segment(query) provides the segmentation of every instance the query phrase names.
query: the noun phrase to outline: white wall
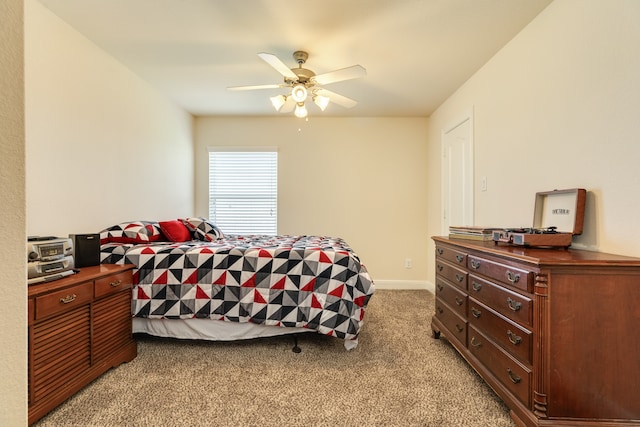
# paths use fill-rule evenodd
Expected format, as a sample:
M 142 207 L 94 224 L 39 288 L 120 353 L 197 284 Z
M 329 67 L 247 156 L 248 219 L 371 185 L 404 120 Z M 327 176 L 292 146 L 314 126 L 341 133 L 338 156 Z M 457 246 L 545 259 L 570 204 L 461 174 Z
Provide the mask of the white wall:
M 556 0 L 439 108 L 429 119 L 429 231 L 435 233 L 440 231 L 439 176 L 440 132 L 472 107 L 475 119 L 475 212 L 477 225 L 506 227 L 532 225 L 535 195 L 539 191 L 580 187 L 588 190 L 584 234 L 573 241 L 575 247 L 640 257 L 640 229 L 636 226 L 640 211 L 640 199 L 637 195 L 640 187 L 640 56 L 637 51 L 640 44 L 640 2 L 633 0 Z M 488 191 L 478 191 L 481 176 L 487 176 Z M 429 278 L 435 274 L 430 263 Z
M 97 232 L 106 227 L 125 220 L 170 219 L 193 214 L 193 121 L 190 115 L 178 107 L 35 0 L 26 0 L 26 22 L 25 43 L 27 194 L 27 231 L 29 235 L 54 235 L 65 236 L 71 233 Z
M 425 283 L 428 240 L 425 220 L 427 209 L 426 189 L 427 173 L 425 168 L 426 150 L 426 118 L 338 118 L 310 117 L 308 123 L 292 116 L 277 118 L 244 118 L 202 117 L 196 119 L 196 214 L 208 217 L 208 146 L 277 146 L 279 154 L 279 179 L 278 234 L 320 234 L 344 238 L 358 254 L 377 284 L 389 280 L 407 287 L 414 281 Z M 412 258 L 414 268 L 404 269 L 404 258 Z
M 23 55 L 24 25 L 22 0 L 3 0 L 0 4 L 0 91 L 0 201 L 1 234 L 3 243 L 0 247 L 0 257 L 4 266 L 0 269 L 0 283 L 4 303 L 0 313 L 0 379 L 0 425 L 7 426 L 27 425 L 27 333 L 26 258 L 24 252 L 19 249 L 24 247 L 26 237 L 25 220 L 25 203 L 24 96 Z

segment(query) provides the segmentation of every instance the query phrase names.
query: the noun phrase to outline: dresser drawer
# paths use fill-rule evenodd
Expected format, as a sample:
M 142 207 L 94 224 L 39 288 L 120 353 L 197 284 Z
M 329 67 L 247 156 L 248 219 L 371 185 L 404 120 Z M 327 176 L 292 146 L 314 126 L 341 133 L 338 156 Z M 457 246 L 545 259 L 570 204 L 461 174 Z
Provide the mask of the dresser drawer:
M 533 272 L 499 263 L 483 258 L 469 255 L 467 259 L 468 269 L 472 272 L 480 274 L 489 278 L 514 287 L 527 292 L 532 292 L 534 280 L 534 274 Z
M 131 271 L 127 271 L 120 273 L 100 278 L 95 280 L 95 298 L 99 298 L 103 296 L 118 292 L 127 289 L 132 288 L 132 275 Z
M 93 282 L 89 281 L 54 292 L 36 297 L 35 306 L 35 316 L 36 320 L 42 319 L 51 315 L 66 311 L 84 304 L 88 304 L 93 299 Z
M 532 332 L 507 319 L 488 307 L 470 297 L 468 304 L 469 304 L 469 314 L 468 318 L 469 324 L 480 330 L 508 352 L 526 364 L 532 365 Z
M 466 267 L 467 259 L 467 254 L 456 250 L 441 246 L 437 246 L 436 249 L 436 255 L 439 257 L 449 261 L 462 267 Z
M 436 294 L 440 299 L 451 307 L 459 315 L 463 318 L 467 316 L 467 297 L 466 293 L 462 292 L 439 277 L 436 277 Z
M 489 371 L 526 406 L 530 407 L 530 392 L 531 370 L 520 363 L 514 358 L 495 345 L 492 341 L 482 334 L 473 326 L 469 324 L 469 343 L 468 348 L 473 355 L 480 360 Z
M 455 267 L 450 264 L 439 259 L 436 259 L 436 273 L 461 289 L 467 291 L 467 278 L 468 274 L 465 270 Z
M 436 306 L 436 316 L 451 333 L 456 340 L 460 342 L 464 346 L 466 346 L 467 338 L 467 323 L 465 319 L 457 314 L 445 303 L 440 298 L 436 298 L 435 306 Z M 445 331 L 446 336 L 448 335 Z
M 532 300 L 524 295 L 511 291 L 501 286 L 479 277 L 472 274 L 469 277 L 469 296 L 470 296 L 482 302 L 496 311 L 514 321 L 529 326 L 533 326 Z

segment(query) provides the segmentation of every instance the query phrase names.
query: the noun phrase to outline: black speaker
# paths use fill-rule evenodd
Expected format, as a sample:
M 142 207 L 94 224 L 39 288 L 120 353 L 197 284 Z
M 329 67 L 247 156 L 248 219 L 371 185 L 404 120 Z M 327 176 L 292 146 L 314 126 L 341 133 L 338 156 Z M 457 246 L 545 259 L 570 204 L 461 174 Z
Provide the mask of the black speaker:
M 100 265 L 100 234 L 71 234 L 68 236 L 72 239 L 74 254 L 74 266 L 77 268 Z

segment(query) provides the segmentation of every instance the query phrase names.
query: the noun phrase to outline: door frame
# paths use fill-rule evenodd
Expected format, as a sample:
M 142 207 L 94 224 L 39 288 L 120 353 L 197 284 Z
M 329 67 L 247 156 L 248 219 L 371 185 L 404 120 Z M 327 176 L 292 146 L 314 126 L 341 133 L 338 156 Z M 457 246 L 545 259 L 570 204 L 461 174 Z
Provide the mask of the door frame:
M 449 169 L 446 162 L 450 161 L 446 156 L 445 138 L 447 134 L 466 122 L 469 121 L 469 129 L 467 155 L 470 161 L 468 174 L 464 183 L 466 195 L 468 194 L 465 205 L 465 217 L 470 218 L 470 224 L 459 224 L 462 225 L 474 225 L 474 197 L 475 187 L 474 183 L 475 171 L 474 142 L 474 116 L 473 107 L 462 114 L 459 119 L 441 130 L 441 136 L 441 231 L 444 236 L 449 234 L 446 208 L 450 199 L 449 192 L 449 182 L 448 173 Z

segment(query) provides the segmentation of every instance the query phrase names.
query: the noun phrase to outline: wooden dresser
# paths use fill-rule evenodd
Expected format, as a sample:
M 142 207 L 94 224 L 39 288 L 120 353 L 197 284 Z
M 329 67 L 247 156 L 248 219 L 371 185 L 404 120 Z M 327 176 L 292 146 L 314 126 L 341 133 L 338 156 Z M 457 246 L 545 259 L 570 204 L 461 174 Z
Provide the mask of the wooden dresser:
M 32 424 L 110 368 L 132 360 L 137 356 L 137 347 L 132 335 L 131 297 L 132 287 L 132 265 L 101 265 L 80 269 L 78 274 L 47 283 L 36 284 L 28 286 L 28 315 L 29 367 L 28 378 L 29 424 Z
M 510 408 L 512 417 L 519 426 L 585 426 L 596 425 L 619 426 L 640 425 L 640 259 L 573 249 L 538 249 L 434 236 L 436 247 L 436 300 L 432 326 L 434 337 L 439 339 L 441 332 Z

